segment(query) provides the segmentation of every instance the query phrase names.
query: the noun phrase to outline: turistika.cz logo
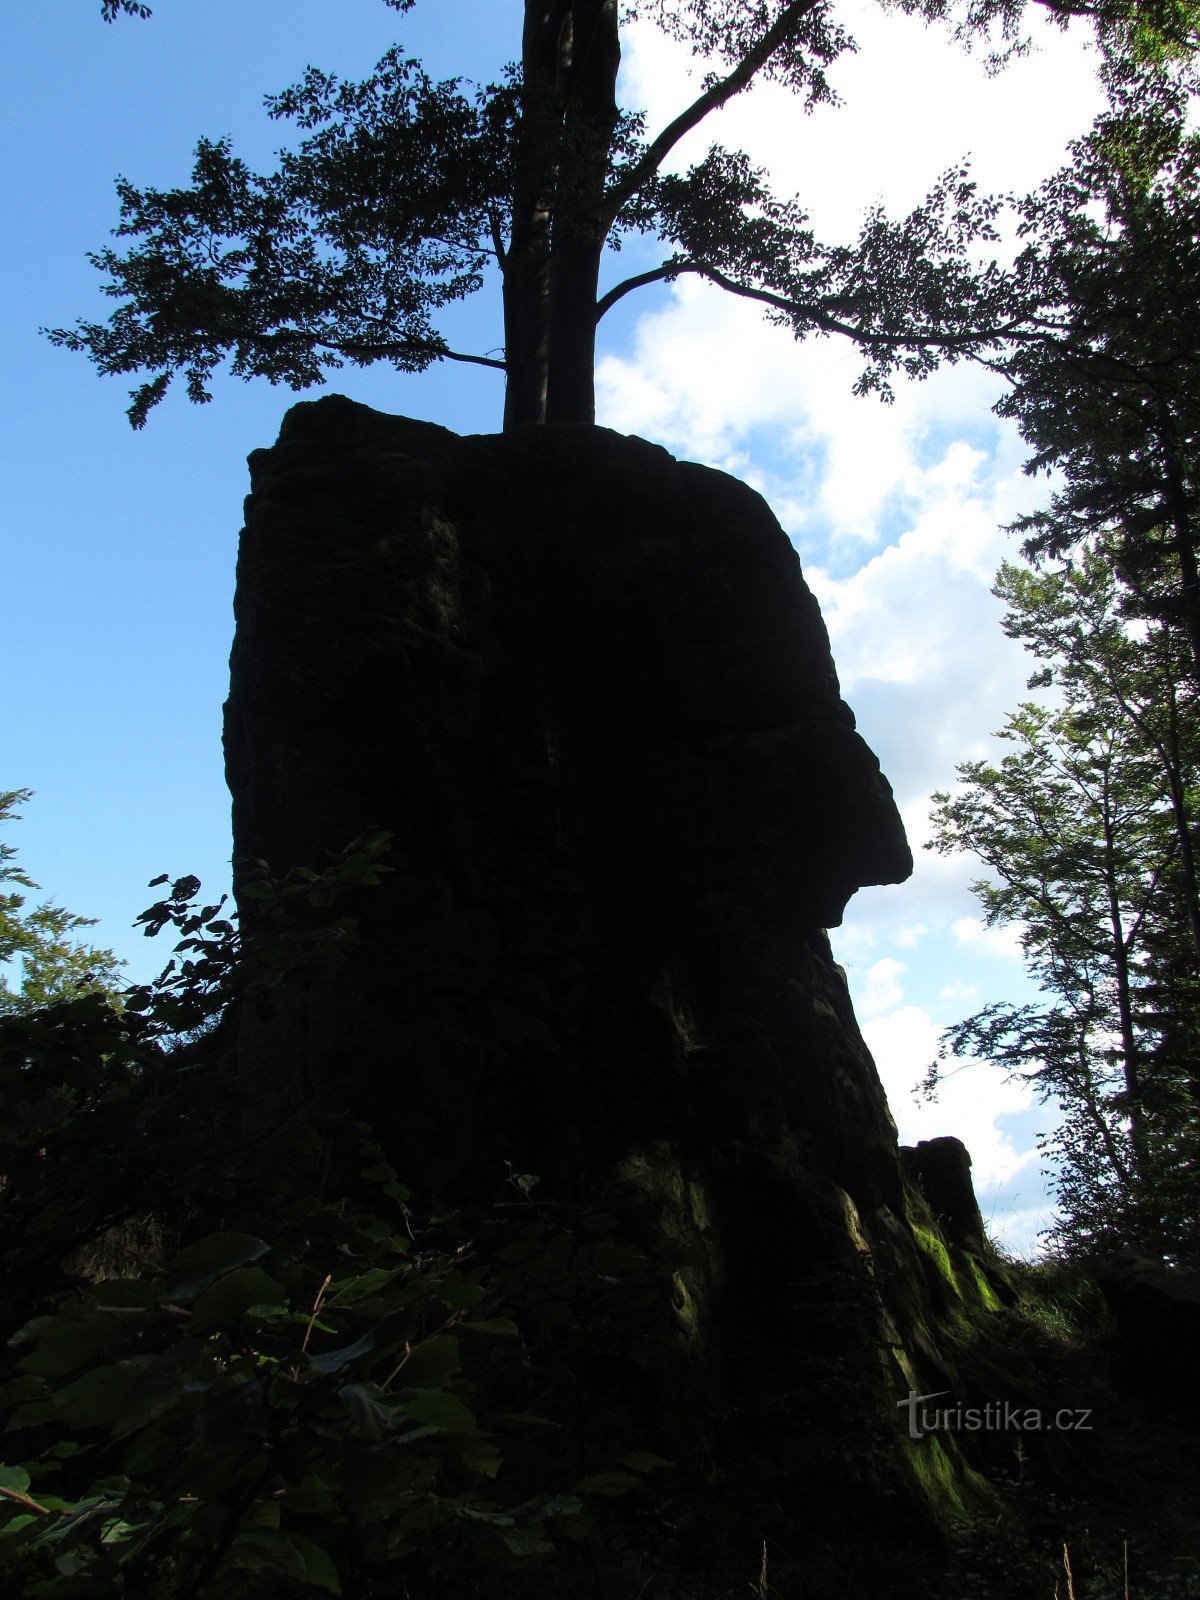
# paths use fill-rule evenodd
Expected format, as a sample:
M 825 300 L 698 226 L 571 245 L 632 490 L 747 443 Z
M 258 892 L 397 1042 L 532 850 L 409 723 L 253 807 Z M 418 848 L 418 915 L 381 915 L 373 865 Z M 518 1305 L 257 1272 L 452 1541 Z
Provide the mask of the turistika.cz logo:
M 910 1390 L 908 1397 L 897 1403 L 900 1409 L 907 1409 L 909 1437 L 918 1440 L 933 1432 L 1006 1432 L 1091 1431 L 1091 1408 L 1069 1408 L 1050 1413 L 1008 1402 L 990 1402 L 980 1406 L 966 1406 L 958 1402 L 939 1407 L 927 1404 L 951 1393 L 945 1390 L 921 1395 Z

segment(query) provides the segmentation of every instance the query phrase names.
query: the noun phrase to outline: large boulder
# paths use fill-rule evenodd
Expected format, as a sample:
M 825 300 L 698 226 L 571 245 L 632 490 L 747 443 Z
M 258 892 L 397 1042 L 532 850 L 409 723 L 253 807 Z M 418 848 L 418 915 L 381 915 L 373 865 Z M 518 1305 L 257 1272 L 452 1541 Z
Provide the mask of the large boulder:
M 239 570 L 226 745 L 236 863 L 315 866 L 368 827 L 391 830 L 393 874 L 359 904 L 362 955 L 330 994 L 299 997 L 246 1047 L 268 1094 L 296 1093 L 368 1116 L 412 1176 L 432 1186 L 507 1160 L 560 1185 L 617 1164 L 659 1139 L 678 1140 L 736 1189 L 745 1162 L 824 1173 L 866 1210 L 900 1201 L 894 1126 L 823 935 L 858 886 L 903 879 L 912 863 L 890 791 L 840 695 L 824 627 L 793 548 L 760 496 L 736 480 L 603 430 L 579 428 L 468 438 L 331 398 L 293 408 L 274 449 L 255 453 Z
M 988 1255 L 990 1250 L 971 1176 L 972 1160 L 965 1144 L 955 1136 L 941 1136 L 899 1149 L 903 1174 L 921 1193 L 945 1235 L 961 1248 L 977 1255 Z
M 291 1107 L 323 1126 L 340 1113 L 368 1119 L 406 1181 L 437 1200 L 495 1194 L 508 1170 L 539 1175 L 542 1195 L 616 1215 L 627 1237 L 669 1242 L 679 1264 L 668 1282 L 673 1355 L 637 1391 L 646 1434 L 674 1459 L 723 1471 L 726 1496 L 775 1529 L 867 1515 L 863 1474 L 881 1486 L 871 1515 L 904 1517 L 910 1500 L 958 1503 L 952 1444 L 906 1437 L 898 1405 L 905 1392 L 948 1387 L 938 1348 L 938 1304 L 977 1290 L 945 1288 L 945 1248 L 909 1227 L 895 1129 L 826 935 L 858 886 L 903 880 L 912 862 L 891 792 L 840 694 L 825 629 L 793 548 L 761 497 L 738 481 L 603 429 L 569 428 L 470 438 L 331 398 L 293 408 L 274 448 L 256 453 L 240 555 L 226 746 L 239 892 L 256 864 L 317 869 L 364 831 L 391 832 L 390 877 L 336 905 L 359 921 L 354 961 L 247 1007 L 237 1024 L 238 1056 L 271 1122 Z M 241 912 L 253 932 L 256 901 L 242 894 Z

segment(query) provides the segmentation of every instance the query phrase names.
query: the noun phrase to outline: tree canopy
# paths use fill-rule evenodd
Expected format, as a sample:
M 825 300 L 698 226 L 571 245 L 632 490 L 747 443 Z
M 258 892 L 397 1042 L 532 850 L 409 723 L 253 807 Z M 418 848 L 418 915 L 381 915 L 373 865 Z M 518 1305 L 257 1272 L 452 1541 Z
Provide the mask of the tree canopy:
M 1027 471 L 1058 471 L 1061 482 L 1046 506 L 1013 525 L 1025 536 L 1027 556 L 1057 558 L 1101 534 L 1117 563 L 1132 603 L 1183 630 L 1191 654 L 1193 676 L 1200 682 L 1200 385 L 1200 137 L 1189 123 L 1192 85 L 1189 72 L 1138 71 L 1110 62 L 1111 109 L 1073 149 L 1073 161 L 1023 205 L 1027 242 L 1018 270 L 1030 302 L 1039 304 L 1049 337 L 1020 342 L 1004 366 L 1012 386 L 996 411 L 1015 420 L 1033 451 Z
M 0 1016 L 33 1010 L 92 991 L 114 992 L 122 964 L 110 950 L 94 948 L 75 937 L 79 929 L 96 925 L 94 920 L 71 913 L 49 901 L 30 907 L 22 890 L 36 890 L 39 886 L 17 863 L 15 846 L 0 842 Z M 29 790 L 0 792 L 0 825 L 15 820 L 18 809 L 32 796 Z
M 989 1005 L 946 1032 L 944 1055 L 990 1059 L 1032 1082 L 1065 1116 L 1049 1147 L 1057 1162 L 1055 1184 L 1064 1215 L 1060 1241 L 1073 1248 L 1101 1250 L 1130 1242 L 1178 1254 L 1194 1230 L 1200 1197 L 1195 1180 L 1200 1124 L 1194 1064 L 1200 1025 L 1200 903 L 1197 898 L 1196 805 L 1200 774 L 1195 691 L 1181 634 L 1163 623 L 1129 617 L 1110 552 L 1092 544 L 1073 567 L 1042 573 L 1005 565 L 995 592 L 1009 604 L 1005 630 L 1043 663 L 1030 685 L 1053 690 L 1056 703 L 1027 702 L 1009 717 L 999 736 L 1008 749 L 998 762 L 974 761 L 959 767 L 959 790 L 935 795 L 933 849 L 972 851 L 993 874 L 973 885 L 989 924 L 1019 928 L 1027 967 L 1047 998 L 1041 1005 Z
M 1015 325 L 1011 281 L 997 266 L 979 266 L 974 247 L 991 236 L 999 202 L 980 196 L 966 169 L 951 166 L 922 206 L 901 220 L 872 210 L 854 247 L 824 244 L 811 231 L 801 198 L 778 198 L 745 154 L 717 143 L 683 175 L 670 170 L 679 142 L 757 80 L 774 79 L 795 92 L 798 112 L 833 98 L 827 69 L 855 43 L 829 0 L 525 0 L 520 59 L 493 85 L 434 80 L 397 45 L 362 82 L 346 82 L 317 68 L 266 101 L 270 116 L 292 122 L 305 136 L 269 174 L 254 173 L 222 138 L 199 141 L 190 186 L 161 191 L 119 181 L 121 247 L 93 255 L 119 305 L 108 322 L 51 331 L 55 342 L 87 352 L 104 374 L 142 374 L 129 414 L 137 427 L 179 373 L 193 401 L 208 399 L 212 374 L 228 359 L 234 374 L 307 388 L 341 365 L 384 361 L 409 372 L 446 358 L 502 369 L 506 376 L 505 425 L 593 420 L 596 323 L 633 289 L 693 273 L 754 301 L 796 337 L 837 332 L 854 340 L 868 358 L 861 386 L 885 389 L 894 371 L 923 375 L 938 361 L 996 350 Z M 637 15 L 654 21 L 711 63 L 699 95 L 652 135 L 642 114 L 617 104 L 622 25 Z M 1126 54 L 1191 47 L 1196 9 L 1177 0 L 1039 0 L 1057 21 L 1087 16 Z M 905 0 L 904 9 L 989 48 L 1017 48 L 1028 0 Z M 438 314 L 497 274 L 503 286 L 503 353 L 453 350 L 438 327 Z M 657 237 L 661 261 L 600 291 L 601 257 L 634 234 Z M 147 12 L 131 0 L 104 0 L 104 15 Z M 404 12 L 414 0 L 384 0 Z

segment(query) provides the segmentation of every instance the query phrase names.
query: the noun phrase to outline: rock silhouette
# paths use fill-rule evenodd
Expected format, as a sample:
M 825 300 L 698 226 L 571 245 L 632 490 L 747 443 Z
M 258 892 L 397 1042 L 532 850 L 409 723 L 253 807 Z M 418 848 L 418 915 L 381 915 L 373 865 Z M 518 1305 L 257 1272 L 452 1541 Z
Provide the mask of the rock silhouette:
M 348 1112 L 369 1121 L 405 1180 L 431 1196 L 485 1195 L 512 1172 L 536 1174 L 556 1201 L 614 1210 L 629 1235 L 691 1247 L 670 1288 L 678 1359 L 652 1372 L 635 1402 L 658 1449 L 728 1473 L 752 1460 L 756 1492 L 803 1494 L 814 1515 L 850 1515 L 837 1470 L 848 1432 L 883 1460 L 880 1510 L 945 1488 L 948 1455 L 922 1473 L 895 1407 L 911 1383 L 941 1388 L 936 1310 L 961 1292 L 932 1283 L 948 1259 L 922 1250 L 909 1222 L 894 1125 L 826 935 L 858 886 L 903 880 L 912 862 L 891 792 L 841 697 L 824 626 L 790 543 L 763 500 L 744 484 L 639 440 L 584 426 L 468 438 L 333 397 L 293 408 L 274 448 L 255 453 L 239 567 L 226 747 L 239 885 L 252 862 L 317 868 L 364 831 L 391 832 L 390 876 L 351 899 L 359 934 L 354 959 L 329 980 L 281 987 L 274 1005 L 240 1018 L 238 1055 L 264 1103 L 319 1119 Z

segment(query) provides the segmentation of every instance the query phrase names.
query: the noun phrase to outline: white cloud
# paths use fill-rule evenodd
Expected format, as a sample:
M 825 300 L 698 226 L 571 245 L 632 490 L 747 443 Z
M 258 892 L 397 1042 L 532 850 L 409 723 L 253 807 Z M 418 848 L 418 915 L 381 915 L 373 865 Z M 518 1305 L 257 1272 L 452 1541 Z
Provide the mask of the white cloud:
M 862 986 L 855 985 L 855 1009 L 864 1017 L 872 1017 L 897 1007 L 904 996 L 903 986 L 900 980 L 906 969 L 905 964 L 891 957 L 885 957 L 875 962 L 867 971 Z
M 1066 35 L 1037 17 L 1029 19 L 1035 52 L 989 79 L 980 54 L 969 55 L 950 40 L 945 29 L 927 26 L 917 17 L 855 0 L 837 11 L 859 44 L 859 52 L 841 57 L 829 77 L 845 103 L 805 116 L 790 92 L 766 83 L 732 101 L 715 121 L 706 122 L 676 153 L 680 168 L 700 158 L 714 138 L 768 167 L 779 193 L 798 193 L 817 228 L 834 236 L 854 237 L 864 208 L 882 198 L 896 212 L 916 206 L 945 167 L 969 154 L 982 188 L 1025 190 L 1055 169 L 1067 140 L 1089 122 L 1099 99 L 1079 29 Z M 698 90 L 702 68 L 687 51 L 649 24 L 628 31 L 624 79 L 629 102 L 646 107 L 651 134 L 666 124 Z
M 1008 1133 L 998 1125 L 1000 1118 L 1028 1110 L 1035 1099 L 1028 1084 L 1007 1081 L 1001 1071 L 987 1063 L 960 1063 L 943 1079 L 936 1102 L 914 1101 L 914 1089 L 936 1057 L 941 1029 L 926 1011 L 909 1004 L 864 1022 L 861 1030 L 875 1058 L 903 1144 L 952 1133 L 963 1141 L 972 1156 L 974 1182 L 978 1194 L 1010 1179 L 1036 1155 L 1031 1149 L 1017 1149 Z
M 981 919 L 974 917 L 961 917 L 953 923 L 953 935 L 958 945 L 978 947 L 990 955 L 1000 959 L 1021 961 L 1023 957 L 1021 942 L 1021 926 L 1014 924 L 989 928 Z
M 862 357 L 834 338 L 797 344 L 748 305 L 694 279 L 682 279 L 638 318 L 632 296 L 601 327 L 611 344 L 597 368 L 600 420 L 741 476 L 764 494 L 795 544 L 825 617 L 844 693 L 895 792 L 918 861 L 908 885 L 859 892 L 834 940 L 905 1142 L 953 1132 L 971 1149 L 983 1213 L 1022 1250 L 1047 1219 L 1037 1159 L 1005 1122 L 1031 1105 L 1031 1091 L 983 1063 L 952 1073 L 935 1105 L 913 1105 L 912 1090 L 935 1055 L 944 1022 L 985 1000 L 1027 997 L 1017 930 L 983 930 L 969 884 L 981 869 L 970 856 L 929 853 L 929 794 L 953 786 L 957 763 L 990 754 L 990 735 L 1025 693 L 1027 658 L 1000 630 L 1001 607 L 989 592 L 997 565 L 1013 549 L 1001 526 L 1040 503 L 1046 489 L 1023 476 L 1021 440 L 990 411 L 1000 391 L 995 379 L 970 365 L 945 369 L 924 384 L 898 383 L 891 407 L 851 395 Z M 1084 129 L 1101 102 L 1078 29 L 1065 36 L 1033 19 L 1039 50 L 992 79 L 937 30 L 897 10 L 853 0 L 846 14 L 862 50 L 836 64 L 832 77 L 846 104 L 805 118 L 788 95 L 767 86 L 739 98 L 677 154 L 681 165 L 700 157 L 713 137 L 766 166 L 778 194 L 798 193 L 819 236 L 851 239 L 867 206 L 880 198 L 894 215 L 918 203 L 945 166 L 970 151 L 982 189 L 1024 191 L 1061 165 L 1067 140 Z M 652 134 L 680 109 L 699 86 L 700 67 L 655 29 L 634 27 L 625 61 L 627 100 L 647 107 Z

